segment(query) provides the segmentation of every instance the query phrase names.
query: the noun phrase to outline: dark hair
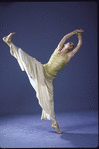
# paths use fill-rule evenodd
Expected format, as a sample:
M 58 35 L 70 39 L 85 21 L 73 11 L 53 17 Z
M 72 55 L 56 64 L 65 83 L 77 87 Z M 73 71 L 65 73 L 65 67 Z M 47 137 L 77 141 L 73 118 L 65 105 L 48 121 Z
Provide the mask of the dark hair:
M 69 42 L 70 44 L 74 42 Z M 73 47 L 74 49 L 74 45 L 73 43 Z

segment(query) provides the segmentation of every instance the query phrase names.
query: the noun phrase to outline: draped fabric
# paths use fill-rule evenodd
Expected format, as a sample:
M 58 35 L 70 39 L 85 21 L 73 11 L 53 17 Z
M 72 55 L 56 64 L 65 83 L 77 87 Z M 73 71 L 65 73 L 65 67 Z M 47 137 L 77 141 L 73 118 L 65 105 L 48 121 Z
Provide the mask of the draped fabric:
M 68 60 L 68 58 L 67 53 L 60 55 L 56 52 L 53 53 L 48 63 L 43 65 L 34 58 L 30 56 L 26 53 L 20 48 L 17 50 L 14 44 L 12 42 L 10 46 L 10 51 L 11 55 L 15 57 L 17 60 L 20 67 L 22 71 L 25 71 L 29 79 L 30 83 L 36 92 L 36 96 L 38 99 L 39 104 L 42 108 L 42 112 L 41 119 L 46 120 L 44 119 L 48 119 L 54 121 L 56 123 L 57 123 L 54 110 L 54 106 L 53 91 L 53 80 L 59 71 L 67 64 Z
M 30 56 L 26 53 L 20 48 L 17 50 L 14 45 L 15 44 L 11 43 L 10 50 L 11 55 L 14 56 L 17 60 L 20 67 L 22 71 L 26 71 L 26 73 L 32 86 L 36 92 L 36 96 L 38 99 L 39 103 L 42 108 L 42 112 L 41 119 L 46 119 L 53 120 L 56 124 L 56 119 L 54 109 L 53 92 L 53 79 L 55 78 L 48 75 L 43 65 L 34 58 Z

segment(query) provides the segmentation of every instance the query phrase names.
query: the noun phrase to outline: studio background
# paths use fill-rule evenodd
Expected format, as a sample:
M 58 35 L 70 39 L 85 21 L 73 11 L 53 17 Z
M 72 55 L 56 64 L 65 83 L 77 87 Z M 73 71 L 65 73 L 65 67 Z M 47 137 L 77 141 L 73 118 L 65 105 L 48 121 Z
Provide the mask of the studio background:
M 13 36 L 12 42 L 26 52 L 26 53 L 35 58 L 43 64 L 47 63 L 51 55 L 64 35 L 73 31 L 76 29 L 83 29 L 84 31 L 82 38 L 83 40 L 83 44 L 79 50 L 64 69 L 61 71 L 59 73 L 53 82 L 54 88 L 55 113 L 67 112 L 90 111 L 98 111 L 98 58 L 97 35 L 97 2 L 83 2 L 18 2 L 6 3 L 0 2 L 0 116 L 3 116 L 17 114 L 41 114 L 42 110 L 38 103 L 38 99 L 36 98 L 36 94 L 34 90 L 30 84 L 27 76 L 25 72 L 22 72 L 15 58 L 11 56 L 9 47 L 3 42 L 2 38 L 7 35 L 11 32 L 16 32 L 16 35 Z M 77 41 L 78 43 L 77 34 L 67 40 L 73 42 L 76 47 Z

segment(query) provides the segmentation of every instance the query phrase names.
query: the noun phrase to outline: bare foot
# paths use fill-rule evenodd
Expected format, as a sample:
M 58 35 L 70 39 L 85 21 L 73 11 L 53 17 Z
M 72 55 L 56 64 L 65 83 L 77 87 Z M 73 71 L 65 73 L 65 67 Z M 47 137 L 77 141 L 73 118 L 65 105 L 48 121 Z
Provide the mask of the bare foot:
M 52 124 L 51 127 L 55 129 L 56 127 L 56 126 Z
M 63 133 L 63 132 L 59 130 L 59 126 L 57 125 L 53 125 L 52 123 L 51 127 L 55 129 L 57 132 L 58 133 L 60 134 Z
M 57 134 L 58 133 L 60 134 L 64 132 L 57 130 Z
M 55 130 L 58 131 L 56 132 L 60 134 L 63 133 L 63 132 L 59 130 L 59 127 L 56 127 Z
M 7 36 L 3 37 L 3 41 L 5 42 L 9 45 L 11 42 L 12 36 L 17 33 L 14 32 L 12 33 L 11 33 Z

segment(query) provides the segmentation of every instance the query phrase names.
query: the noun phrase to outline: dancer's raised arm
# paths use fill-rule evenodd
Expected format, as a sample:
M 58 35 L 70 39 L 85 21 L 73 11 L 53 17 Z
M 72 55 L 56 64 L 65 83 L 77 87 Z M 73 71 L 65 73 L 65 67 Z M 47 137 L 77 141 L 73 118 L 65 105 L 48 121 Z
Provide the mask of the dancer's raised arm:
M 74 53 L 78 53 L 77 52 L 81 46 L 82 44 L 82 33 L 78 33 L 77 36 L 78 34 L 78 44 L 77 45 L 72 51 L 68 53 L 69 59 L 69 60 L 76 54 Z
M 72 36 L 78 33 L 78 30 L 74 30 L 76 31 L 71 32 L 64 36 L 60 42 L 59 43 L 57 47 L 57 48 L 61 50 L 63 46 L 63 45 L 66 41 L 68 39 Z
M 78 51 L 82 44 L 82 33 L 78 33 L 78 44 L 77 45 L 72 52 L 74 53 L 74 54 Z

